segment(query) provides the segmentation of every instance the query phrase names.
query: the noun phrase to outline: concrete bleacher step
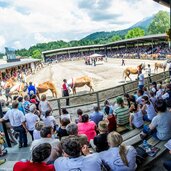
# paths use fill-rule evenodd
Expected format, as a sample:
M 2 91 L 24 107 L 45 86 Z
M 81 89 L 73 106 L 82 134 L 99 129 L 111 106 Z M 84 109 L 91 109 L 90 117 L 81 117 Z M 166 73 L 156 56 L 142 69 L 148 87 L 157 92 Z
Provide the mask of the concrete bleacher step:
M 122 135 L 124 141 L 125 141 L 137 135 L 138 134 L 140 134 L 141 130 L 139 129 L 134 129 Z

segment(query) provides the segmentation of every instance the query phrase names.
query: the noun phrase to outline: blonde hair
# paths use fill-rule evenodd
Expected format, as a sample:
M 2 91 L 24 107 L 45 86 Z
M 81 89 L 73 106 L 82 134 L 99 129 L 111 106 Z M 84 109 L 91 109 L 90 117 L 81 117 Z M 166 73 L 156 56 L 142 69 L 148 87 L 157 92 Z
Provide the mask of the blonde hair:
M 41 101 L 45 101 L 46 99 L 46 95 L 44 93 L 41 97 Z
M 114 147 L 119 147 L 119 153 L 122 160 L 125 165 L 128 166 L 128 161 L 126 156 L 126 152 L 127 152 L 126 148 L 124 144 L 122 144 L 123 140 L 122 136 L 118 133 L 114 131 L 110 133 L 109 133 L 107 138 L 108 140 L 109 146 Z

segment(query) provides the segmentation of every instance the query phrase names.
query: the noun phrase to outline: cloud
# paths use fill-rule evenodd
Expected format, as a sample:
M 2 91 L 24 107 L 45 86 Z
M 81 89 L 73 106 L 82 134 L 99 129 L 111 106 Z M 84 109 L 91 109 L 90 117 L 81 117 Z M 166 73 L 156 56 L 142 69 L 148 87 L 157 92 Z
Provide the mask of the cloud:
M 61 40 L 76 40 L 80 39 L 93 32 L 102 31 L 110 31 L 127 28 L 136 23 L 144 18 L 152 15 L 156 13 L 160 10 L 170 10 L 156 3 L 151 0 L 107 0 L 61 0 L 52 0 L 48 1 L 44 0 L 0 0 L 0 21 L 1 25 L 0 30 L 0 51 L 3 51 L 3 46 L 7 46 L 17 48 L 28 48 L 32 45 L 43 42 Z

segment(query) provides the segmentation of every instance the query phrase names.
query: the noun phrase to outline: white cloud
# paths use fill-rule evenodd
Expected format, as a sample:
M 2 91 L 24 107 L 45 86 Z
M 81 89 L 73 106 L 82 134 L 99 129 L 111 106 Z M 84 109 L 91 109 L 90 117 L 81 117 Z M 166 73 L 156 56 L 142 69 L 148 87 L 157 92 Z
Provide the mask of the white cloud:
M 0 21 L 1 25 L 0 30 L 1 35 L 0 40 L 0 51 L 2 51 L 4 46 L 10 46 L 16 48 L 27 48 L 31 45 L 37 43 L 63 39 L 64 40 L 79 39 L 93 32 L 100 31 L 108 31 L 122 29 L 126 28 L 134 24 L 140 20 L 151 15 L 156 13 L 160 10 L 168 10 L 168 9 L 156 3 L 151 0 L 110 0 L 110 3 L 105 3 L 105 0 L 93 0 L 89 1 L 85 0 L 49 0 L 51 1 L 43 0 L 3 0 L 9 2 L 2 6 L 0 5 Z M 80 2 L 82 2 L 82 6 L 80 6 Z

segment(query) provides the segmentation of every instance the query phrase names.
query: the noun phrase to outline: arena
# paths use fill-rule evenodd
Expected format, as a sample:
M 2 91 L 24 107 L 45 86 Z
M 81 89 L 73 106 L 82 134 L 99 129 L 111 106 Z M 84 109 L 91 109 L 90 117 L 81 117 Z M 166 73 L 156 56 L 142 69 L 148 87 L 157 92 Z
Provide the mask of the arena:
M 35 84 L 43 83 L 43 82 L 52 80 L 57 88 L 58 93 L 58 97 L 61 97 L 61 87 L 63 80 L 64 79 L 68 79 L 75 78 L 87 75 L 88 76 L 92 78 L 94 86 L 94 90 L 97 91 L 108 88 L 117 86 L 118 85 L 123 84 L 125 83 L 123 75 L 123 72 L 126 67 L 135 67 L 135 68 L 142 63 L 145 63 L 145 68 L 149 63 L 151 66 L 152 72 L 154 75 L 154 64 L 155 62 L 159 62 L 163 63 L 165 61 L 157 60 L 152 60 L 130 59 L 125 59 L 125 66 L 121 66 L 122 60 L 123 59 L 112 58 L 108 58 L 108 62 L 102 62 L 98 64 L 95 66 L 89 65 L 85 65 L 84 60 L 72 61 L 57 63 L 47 66 L 34 75 L 29 76 L 27 82 L 31 81 Z M 82 94 L 88 92 L 89 92 L 89 87 L 85 86 L 84 87 L 78 88 L 77 89 L 78 94 Z M 137 77 L 137 75 L 132 75 L 130 76 L 134 81 Z M 47 90 L 46 94 L 50 97 L 52 96 L 51 92 Z M 143 71 L 146 77 L 148 75 L 147 74 L 145 70 L 143 70 Z M 162 72 L 164 70 L 160 69 L 159 68 L 158 72 Z M 127 82 L 130 81 L 127 77 Z

